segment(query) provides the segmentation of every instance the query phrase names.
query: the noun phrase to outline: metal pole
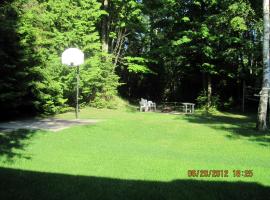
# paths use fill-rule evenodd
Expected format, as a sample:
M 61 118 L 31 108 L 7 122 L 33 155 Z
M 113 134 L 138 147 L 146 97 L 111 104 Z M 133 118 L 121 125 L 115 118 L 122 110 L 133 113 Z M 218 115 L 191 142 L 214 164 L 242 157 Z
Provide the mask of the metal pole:
M 76 119 L 80 118 L 79 117 L 79 81 L 80 83 L 79 74 L 79 66 L 77 66 L 77 86 L 75 87 L 77 87 L 76 91 L 77 89 L 76 94 Z
M 243 87 L 242 100 L 242 111 L 244 114 L 245 110 L 245 99 L 246 93 L 245 95 L 246 91 L 246 84 L 244 79 L 243 81 Z

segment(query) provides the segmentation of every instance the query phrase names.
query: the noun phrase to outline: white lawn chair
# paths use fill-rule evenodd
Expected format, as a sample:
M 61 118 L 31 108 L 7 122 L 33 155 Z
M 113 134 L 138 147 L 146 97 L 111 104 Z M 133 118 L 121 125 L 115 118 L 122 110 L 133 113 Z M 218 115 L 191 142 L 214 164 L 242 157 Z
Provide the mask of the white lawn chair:
M 139 102 L 140 106 L 140 112 L 144 112 L 143 111 L 147 112 L 149 109 L 148 103 L 146 99 L 141 98 L 141 101 Z
M 148 106 L 151 112 L 152 111 L 156 111 L 156 103 L 152 102 L 153 101 L 148 101 Z

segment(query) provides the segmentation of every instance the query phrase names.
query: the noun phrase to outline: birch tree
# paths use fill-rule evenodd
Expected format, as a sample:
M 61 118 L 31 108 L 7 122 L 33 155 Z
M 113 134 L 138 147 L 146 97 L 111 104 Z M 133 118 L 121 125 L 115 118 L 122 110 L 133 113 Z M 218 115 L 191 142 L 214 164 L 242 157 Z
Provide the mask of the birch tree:
M 102 23 L 101 37 L 102 43 L 102 51 L 106 53 L 108 53 L 109 49 L 109 41 L 108 43 L 109 35 L 109 0 L 103 0 L 102 5 L 103 11 L 104 9 L 107 13 L 107 14 L 103 16 Z
M 270 70 L 269 53 L 270 25 L 269 26 L 270 21 L 269 16 L 269 0 L 263 0 L 263 12 L 264 18 L 263 16 L 264 26 L 264 30 L 263 51 L 263 78 L 262 89 L 260 93 L 260 100 L 258 110 L 258 114 L 257 129 L 260 130 L 266 130 L 267 128 L 266 117 L 267 119 L 267 108 L 270 83 L 269 85 L 270 79 Z

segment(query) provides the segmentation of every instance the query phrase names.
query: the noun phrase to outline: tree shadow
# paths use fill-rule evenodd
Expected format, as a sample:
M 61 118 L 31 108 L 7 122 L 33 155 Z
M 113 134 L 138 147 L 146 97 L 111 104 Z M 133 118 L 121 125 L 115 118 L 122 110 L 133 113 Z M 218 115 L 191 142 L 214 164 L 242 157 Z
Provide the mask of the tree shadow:
M 269 130 L 262 132 L 257 131 L 255 127 L 256 117 L 251 115 L 249 116 L 241 116 L 240 118 L 238 114 L 238 116 L 230 114 L 226 115 L 204 114 L 197 114 L 193 115 L 187 115 L 183 118 L 191 123 L 202 124 L 207 125 L 207 126 L 217 130 L 224 130 L 230 133 L 226 136 L 230 139 L 234 139 L 247 138 L 248 140 L 256 142 L 261 145 L 266 146 L 270 145 L 270 141 Z
M 30 157 L 21 153 L 29 143 L 29 139 L 32 137 L 35 132 L 36 131 L 30 130 L 29 130 L 19 129 L 21 130 L 9 131 L 0 130 L 0 157 L 4 157 L 6 162 L 12 162 L 13 160 L 13 158 L 18 157 L 28 159 L 30 159 Z
M 234 199 L 251 200 L 265 200 L 270 199 L 270 188 L 256 183 L 232 182 L 203 181 L 191 180 L 177 180 L 169 182 L 129 180 L 124 180 L 109 178 L 78 176 L 28 171 L 4 168 L 0 168 L 0 193 L 1 199 L 10 200 L 37 200 L 54 200 L 58 199 L 73 200 L 84 200 L 88 199 L 95 200 L 127 200 L 151 200 L 193 200 L 197 199 L 204 200 L 230 200 Z
M 262 146 L 270 146 L 270 136 L 258 136 L 251 138 L 248 140 L 256 142 Z

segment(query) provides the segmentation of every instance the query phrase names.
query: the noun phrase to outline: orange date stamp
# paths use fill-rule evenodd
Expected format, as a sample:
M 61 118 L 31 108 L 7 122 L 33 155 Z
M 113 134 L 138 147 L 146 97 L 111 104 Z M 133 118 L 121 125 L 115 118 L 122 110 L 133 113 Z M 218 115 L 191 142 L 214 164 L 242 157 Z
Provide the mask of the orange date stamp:
M 234 177 L 238 178 L 243 177 L 253 177 L 254 173 L 253 174 L 253 170 L 241 170 L 237 169 L 233 170 L 198 170 L 192 169 L 194 170 L 188 170 L 187 173 L 188 177 L 198 178 L 200 177 L 205 178 L 209 177 L 218 178 L 223 178 Z

